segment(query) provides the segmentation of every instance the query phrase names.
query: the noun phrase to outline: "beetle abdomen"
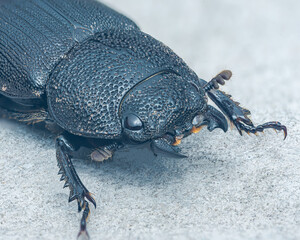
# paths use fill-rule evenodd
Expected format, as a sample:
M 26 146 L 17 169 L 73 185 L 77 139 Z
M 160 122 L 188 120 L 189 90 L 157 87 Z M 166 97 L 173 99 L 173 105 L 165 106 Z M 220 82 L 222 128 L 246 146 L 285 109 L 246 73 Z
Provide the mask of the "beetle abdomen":
M 38 98 L 44 91 L 45 84 L 49 75 L 56 64 L 76 43 L 84 40 L 94 34 L 109 29 L 137 29 L 137 27 L 131 20 L 100 3 L 95 1 L 77 0 L 30 0 L 26 1 L 22 0 L 0 1 L 0 93 L 10 97 L 21 98 Z

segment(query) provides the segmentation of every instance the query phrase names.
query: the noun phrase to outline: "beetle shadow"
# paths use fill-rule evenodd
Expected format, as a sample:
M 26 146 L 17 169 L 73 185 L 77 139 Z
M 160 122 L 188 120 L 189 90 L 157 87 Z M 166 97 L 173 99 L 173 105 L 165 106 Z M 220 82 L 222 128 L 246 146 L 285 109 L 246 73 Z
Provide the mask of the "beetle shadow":
M 154 186 L 170 184 L 175 181 L 180 181 L 184 176 L 186 169 L 180 167 L 187 159 L 180 159 L 168 158 L 160 156 L 155 157 L 153 153 L 146 145 L 139 145 L 132 147 L 127 146 L 115 153 L 113 159 L 102 162 L 96 162 L 86 158 L 86 151 L 82 151 L 74 160 L 75 169 L 84 169 L 84 171 L 89 171 L 97 179 L 105 179 L 105 181 L 110 181 L 116 183 L 119 185 L 133 185 L 138 187 L 145 186 Z
M 126 185 L 127 184 L 138 186 L 153 185 L 163 185 L 170 184 L 181 181 L 185 176 L 187 171 L 196 164 L 202 165 L 200 170 L 205 168 L 206 171 L 208 168 L 212 171 L 216 170 L 216 156 L 212 153 L 205 152 L 205 154 L 198 155 L 196 160 L 191 157 L 180 159 L 163 157 L 161 156 L 155 157 L 153 153 L 148 146 L 142 145 L 138 145 L 134 147 L 126 147 L 116 152 L 113 159 L 101 163 L 92 161 L 89 158 L 86 150 L 81 151 L 76 157 L 73 162 L 77 171 L 81 172 L 82 170 L 91 174 L 96 178 L 103 179 L 103 178 Z M 5 119 L 1 119 L 0 123 L 2 127 L 8 127 L 14 129 L 19 126 L 35 138 L 45 142 L 44 146 L 54 150 L 53 153 L 55 155 L 55 144 L 54 140 L 56 135 L 45 129 L 43 124 L 31 125 L 25 125 L 15 121 Z M 188 146 L 188 144 L 183 144 L 182 149 L 186 152 L 192 151 L 195 146 Z M 202 149 L 206 149 L 204 145 Z
M 138 187 L 151 186 L 169 185 L 175 182 L 179 182 L 186 177 L 187 172 L 196 167 L 200 170 L 199 175 L 203 171 L 218 171 L 219 166 L 218 161 L 213 153 L 209 154 L 205 151 L 205 155 L 194 157 L 182 158 L 182 159 L 159 156 L 155 157 L 150 148 L 144 145 L 136 146 L 135 147 L 125 148 L 116 152 L 113 159 L 101 163 L 86 159 L 85 150 L 81 152 L 80 155 L 85 157 L 79 157 L 77 156 L 74 162 L 76 169 L 84 169 L 84 171 L 88 171 L 98 179 L 105 179 L 123 185 L 133 185 Z M 195 146 L 182 146 L 184 151 L 188 151 Z
M 86 151 L 81 151 L 80 156 L 77 156 L 74 164 L 79 168 L 86 167 L 91 170 L 93 174 L 98 177 L 109 179 L 116 181 L 122 180 L 122 184 L 127 184 L 139 186 L 150 185 L 158 185 L 180 180 L 184 176 L 185 169 L 180 167 L 180 161 L 184 161 L 187 159 L 180 159 L 168 158 L 160 156 L 155 157 L 153 153 L 147 146 L 141 145 L 143 146 L 127 147 L 117 151 L 112 159 L 101 163 L 90 160 L 86 158 Z
M 76 153 L 76 157 L 73 162 L 76 170 L 80 172 L 83 170 L 99 178 L 103 177 L 109 179 L 112 181 L 119 181 L 119 179 L 124 179 L 124 182 L 129 182 L 132 184 L 140 186 L 147 184 L 160 184 L 164 182 L 170 182 L 175 179 L 180 179 L 184 173 L 184 171 L 178 164 L 179 161 L 185 161 L 185 159 L 180 159 L 164 158 L 159 156 L 155 157 L 151 150 L 145 146 L 137 146 L 135 147 L 126 147 L 116 152 L 112 160 L 110 160 L 103 162 L 96 162 L 89 159 L 90 150 L 84 149 Z M 49 149 L 54 149 L 53 153 L 55 157 L 55 139 L 56 135 L 45 129 L 45 125 L 42 123 L 31 125 L 24 124 L 10 119 L 0 118 L 0 124 L 2 128 L 15 129 L 21 129 L 30 135 L 36 141 L 44 142 L 43 146 Z

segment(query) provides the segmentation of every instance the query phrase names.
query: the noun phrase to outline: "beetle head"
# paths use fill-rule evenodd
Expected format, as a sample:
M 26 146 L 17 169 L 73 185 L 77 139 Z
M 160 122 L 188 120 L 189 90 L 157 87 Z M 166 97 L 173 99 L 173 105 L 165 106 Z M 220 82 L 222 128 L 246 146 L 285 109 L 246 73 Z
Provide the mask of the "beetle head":
M 136 143 L 145 142 L 151 140 L 152 146 L 166 152 L 172 153 L 178 156 L 180 155 L 176 146 L 177 142 L 179 143 L 182 138 L 189 135 L 202 125 L 207 125 L 207 116 L 208 110 L 207 99 L 202 88 L 198 88 L 190 82 L 186 81 L 180 76 L 171 72 L 160 72 L 149 77 L 132 88 L 124 97 L 121 102 L 119 112 L 122 123 L 123 131 L 123 135 L 128 141 Z

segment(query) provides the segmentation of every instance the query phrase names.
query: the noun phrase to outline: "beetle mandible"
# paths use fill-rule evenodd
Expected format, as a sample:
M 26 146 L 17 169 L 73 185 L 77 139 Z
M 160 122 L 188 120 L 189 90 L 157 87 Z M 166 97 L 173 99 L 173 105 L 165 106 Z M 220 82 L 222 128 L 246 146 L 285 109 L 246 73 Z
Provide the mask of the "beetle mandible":
M 255 134 L 269 128 L 283 131 L 286 139 L 287 133 L 286 127 L 277 121 L 269 122 L 255 126 L 249 118 L 250 112 L 232 100 L 230 96 L 219 90 L 219 84 L 224 85 L 225 81 L 230 79 L 232 74 L 228 69 L 218 74 L 208 82 L 200 78 L 169 48 L 149 35 L 141 31 L 133 21 L 104 5 L 93 0 L 1 0 L 0 5 L 0 106 L 4 116 L 28 123 L 44 122 L 47 128 L 57 133 L 56 144 L 56 155 L 61 179 L 70 190 L 69 202 L 77 200 L 79 212 L 83 211 L 79 236 L 87 238 L 86 221 L 90 211 L 89 201 L 96 207 L 96 202 L 78 176 L 72 162 L 73 155 L 82 145 L 92 149 L 90 155 L 93 161 L 103 161 L 113 157 L 114 152 L 126 145 L 148 143 L 154 154 L 164 153 L 171 157 L 184 157 L 178 146 L 183 138 L 200 131 L 206 125 L 209 131 L 219 128 L 226 132 L 228 128 L 226 116 L 242 136 L 242 131 Z M 208 104 L 208 97 L 216 104 L 220 111 Z

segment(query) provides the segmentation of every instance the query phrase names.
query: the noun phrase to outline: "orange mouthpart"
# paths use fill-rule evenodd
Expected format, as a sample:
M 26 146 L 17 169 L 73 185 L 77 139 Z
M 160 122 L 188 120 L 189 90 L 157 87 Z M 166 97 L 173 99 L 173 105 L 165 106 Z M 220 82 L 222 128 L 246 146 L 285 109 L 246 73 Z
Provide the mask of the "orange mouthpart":
M 177 138 L 176 138 L 175 142 L 171 145 L 176 146 L 180 144 L 182 140 L 183 139 Z
M 201 131 L 204 126 L 205 125 L 198 127 L 193 126 L 193 128 L 191 130 L 192 133 L 197 133 Z
M 203 126 L 197 127 L 193 126 L 192 130 L 191 128 L 191 133 L 197 133 L 201 131 L 203 129 L 204 125 Z M 176 146 L 180 144 L 181 144 L 183 136 L 179 136 L 175 138 L 175 142 L 171 145 Z

